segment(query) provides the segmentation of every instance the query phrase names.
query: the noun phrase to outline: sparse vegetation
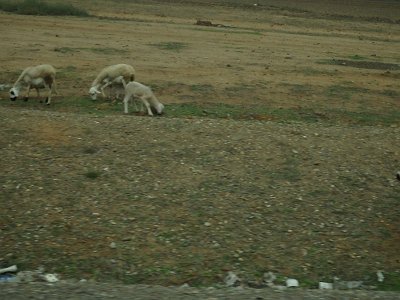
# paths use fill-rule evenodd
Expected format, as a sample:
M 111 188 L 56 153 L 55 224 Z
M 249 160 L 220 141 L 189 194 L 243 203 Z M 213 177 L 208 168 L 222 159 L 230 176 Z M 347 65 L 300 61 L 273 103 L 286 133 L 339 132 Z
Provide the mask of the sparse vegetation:
M 1 10 L 18 14 L 29 15 L 43 15 L 66 16 L 89 16 L 88 12 L 82 9 L 74 7 L 73 5 L 59 2 L 57 3 L 40 0 L 26 0 L 20 1 L 0 0 L 0 10 Z
M 85 177 L 89 178 L 90 179 L 95 179 L 97 178 L 102 174 L 98 171 L 95 170 L 91 170 L 85 173 Z
M 1 12 L 0 24 L 13 24 L 2 31 L 4 44 L 0 51 L 3 56 L 0 78 L 0 135 L 1 161 L 0 226 L 1 236 L 0 267 L 16 264 L 20 270 L 33 270 L 40 266 L 64 279 L 70 278 L 145 284 L 205 286 L 222 284 L 227 271 L 233 271 L 248 285 L 261 286 L 264 272 L 273 271 L 278 277 L 276 283 L 284 284 L 288 276 L 299 279 L 301 287 L 317 288 L 319 281 L 331 282 L 335 276 L 345 280 L 361 280 L 368 286 L 383 290 L 397 290 L 399 286 L 399 185 L 396 179 L 400 122 L 399 100 L 400 58 L 396 50 L 400 28 L 393 24 L 329 17 L 324 13 L 309 13 L 266 5 L 240 0 L 130 1 L 118 0 L 64 1 L 46 3 L 70 3 L 88 10 L 96 17 L 82 18 L 30 17 Z M 122 101 L 91 100 L 87 91 L 100 68 L 114 63 L 132 63 L 137 72 L 137 80 L 150 86 L 166 107 L 164 116 L 150 118 L 139 112 L 124 115 Z M 8 90 L 24 67 L 40 61 L 53 63 L 57 70 L 57 94 L 49 107 L 40 103 L 33 89 L 29 101 L 9 101 Z M 202 15 L 217 23 L 236 26 L 222 28 L 194 26 L 195 16 Z M 377 282 L 376 270 L 383 270 L 385 282 Z M 324 1 L 324 12 L 339 1 Z M 283 1 L 297 6 L 314 1 Z M 369 9 L 367 13 L 380 14 L 386 8 Z M 359 5 L 352 10 L 361 15 L 366 6 Z
M 162 50 L 166 50 L 179 52 L 181 50 L 187 47 L 188 45 L 187 43 L 177 42 L 162 42 L 158 43 L 153 43 L 149 45 L 152 46 Z

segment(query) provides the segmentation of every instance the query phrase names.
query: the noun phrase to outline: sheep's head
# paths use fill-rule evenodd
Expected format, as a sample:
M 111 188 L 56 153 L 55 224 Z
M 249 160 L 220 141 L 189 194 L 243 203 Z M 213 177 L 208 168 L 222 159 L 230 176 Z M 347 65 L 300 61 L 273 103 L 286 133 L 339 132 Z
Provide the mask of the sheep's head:
M 157 114 L 160 115 L 162 114 L 164 109 L 164 105 L 161 103 L 157 103 L 154 108 L 155 109 Z
M 11 88 L 9 92 L 10 96 L 10 100 L 13 101 L 14 101 L 18 98 L 19 94 L 19 89 L 15 87 L 14 87 L 12 88 Z
M 98 88 L 94 87 L 91 87 L 89 91 L 89 95 L 91 96 L 92 100 L 96 100 L 97 98 L 97 94 L 98 94 L 102 93 L 96 89 Z

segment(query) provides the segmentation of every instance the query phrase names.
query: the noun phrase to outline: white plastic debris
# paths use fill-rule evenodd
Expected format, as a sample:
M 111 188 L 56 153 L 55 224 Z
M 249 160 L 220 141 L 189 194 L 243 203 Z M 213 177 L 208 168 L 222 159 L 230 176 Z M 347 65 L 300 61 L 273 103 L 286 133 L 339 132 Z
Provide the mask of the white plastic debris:
M 378 282 L 383 282 L 385 277 L 384 276 L 383 272 L 381 271 L 377 271 L 376 275 L 377 275 Z
M 59 281 L 59 280 L 56 274 L 45 274 L 44 276 L 43 274 L 43 279 L 47 282 L 51 283 L 55 283 L 55 282 Z
M 333 284 L 331 283 L 323 282 L 319 282 L 319 289 L 333 289 Z
M 0 269 L 0 274 L 11 272 L 16 272 L 18 268 L 17 267 L 16 265 L 12 265 L 12 266 L 6 268 Z
M 298 280 L 289 278 L 287 279 L 286 280 L 286 286 L 289 287 L 298 287 L 299 285 L 299 284 Z
M 230 271 L 229 271 L 227 276 L 226 276 L 224 281 L 226 285 L 226 286 L 231 287 L 236 286 L 240 283 L 240 279 L 234 272 Z

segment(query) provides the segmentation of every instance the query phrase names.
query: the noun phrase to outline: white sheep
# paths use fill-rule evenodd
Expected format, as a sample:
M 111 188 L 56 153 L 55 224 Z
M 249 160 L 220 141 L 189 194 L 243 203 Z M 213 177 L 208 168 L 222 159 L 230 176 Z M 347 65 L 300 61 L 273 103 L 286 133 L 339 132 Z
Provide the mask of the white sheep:
M 135 71 L 133 67 L 129 65 L 125 64 L 117 64 L 106 67 L 101 71 L 93 82 L 89 92 L 90 95 L 93 101 L 97 99 L 97 94 L 101 94 L 105 97 L 104 89 L 109 86 L 117 84 L 122 84 L 121 78 L 127 81 L 133 81 L 135 78 Z
M 122 78 L 122 81 L 125 87 L 125 96 L 123 101 L 124 103 L 124 111 L 127 115 L 128 111 L 128 103 L 131 98 L 139 98 L 147 108 L 148 115 L 153 116 L 152 108 L 154 108 L 157 114 L 162 114 L 164 109 L 164 105 L 158 101 L 151 89 L 147 86 L 135 81 L 131 81 L 127 85 Z
M 53 89 L 56 94 L 56 84 L 55 80 L 56 72 L 55 68 L 52 65 L 44 64 L 40 65 L 26 68 L 21 74 L 10 90 L 10 100 L 15 101 L 18 97 L 23 85 L 27 85 L 27 91 L 24 100 L 27 101 L 29 97 L 30 89 L 35 88 L 39 97 L 40 96 L 39 89 L 43 88 L 47 88 L 49 91 L 45 103 L 50 104 L 51 100 L 51 96 Z

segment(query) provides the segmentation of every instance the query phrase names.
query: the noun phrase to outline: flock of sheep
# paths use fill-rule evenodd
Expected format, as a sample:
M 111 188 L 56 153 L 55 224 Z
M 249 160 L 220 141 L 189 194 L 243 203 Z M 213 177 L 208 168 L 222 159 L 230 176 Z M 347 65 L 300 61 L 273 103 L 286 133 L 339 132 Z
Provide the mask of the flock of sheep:
M 106 67 L 101 71 L 93 82 L 89 91 L 90 96 L 93 100 L 97 100 L 97 95 L 101 94 L 106 97 L 104 92 L 105 88 L 109 87 L 117 90 L 122 88 L 125 95 L 123 100 L 124 106 L 124 112 L 128 114 L 128 102 L 132 99 L 140 99 L 145 106 L 147 110 L 148 115 L 153 116 L 153 110 L 158 114 L 162 114 L 164 109 L 164 105 L 158 101 L 151 89 L 147 86 L 135 81 L 135 71 L 132 66 L 125 64 L 117 64 Z M 24 85 L 27 89 L 24 97 L 24 101 L 28 100 L 30 91 L 32 88 L 36 89 L 39 98 L 39 89 L 46 88 L 48 92 L 45 103 L 50 105 L 52 92 L 57 93 L 55 80 L 56 72 L 55 68 L 48 64 L 40 65 L 26 68 L 21 74 L 10 90 L 10 98 L 13 102 L 17 99 Z

